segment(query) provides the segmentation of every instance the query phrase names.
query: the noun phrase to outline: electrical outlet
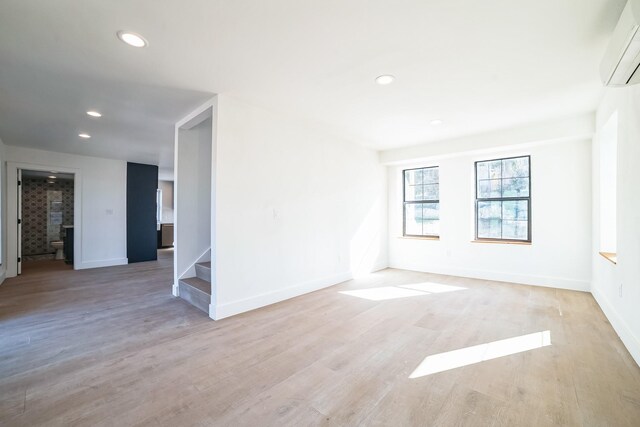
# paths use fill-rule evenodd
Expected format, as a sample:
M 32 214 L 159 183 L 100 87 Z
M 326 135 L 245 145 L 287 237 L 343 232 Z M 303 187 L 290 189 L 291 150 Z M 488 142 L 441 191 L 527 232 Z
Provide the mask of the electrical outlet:
M 623 295 L 622 292 L 622 282 L 619 286 L 619 296 L 621 299 Z

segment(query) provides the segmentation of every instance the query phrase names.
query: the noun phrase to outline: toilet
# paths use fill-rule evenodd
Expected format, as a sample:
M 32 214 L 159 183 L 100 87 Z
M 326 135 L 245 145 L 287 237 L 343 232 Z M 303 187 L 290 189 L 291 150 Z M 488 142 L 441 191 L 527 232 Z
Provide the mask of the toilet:
M 62 240 L 57 240 L 59 241 L 51 241 L 51 247 L 56 250 L 55 257 L 56 260 L 62 260 L 64 259 L 64 255 L 63 250 L 64 244 Z

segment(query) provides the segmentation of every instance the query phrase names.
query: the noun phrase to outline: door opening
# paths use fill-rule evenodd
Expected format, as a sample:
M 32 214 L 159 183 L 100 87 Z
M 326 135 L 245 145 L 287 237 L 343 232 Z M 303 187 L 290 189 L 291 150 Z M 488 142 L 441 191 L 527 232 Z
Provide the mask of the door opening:
M 44 271 L 73 269 L 74 255 L 74 174 L 23 169 L 17 169 L 17 273 L 20 274 Z

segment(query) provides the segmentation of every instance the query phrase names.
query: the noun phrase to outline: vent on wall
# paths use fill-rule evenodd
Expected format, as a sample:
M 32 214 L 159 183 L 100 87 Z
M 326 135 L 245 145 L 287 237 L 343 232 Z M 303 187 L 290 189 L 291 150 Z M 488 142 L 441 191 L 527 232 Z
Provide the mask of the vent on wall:
M 600 71 L 603 82 L 606 86 L 624 86 L 640 82 L 640 0 L 629 0 L 623 11 L 616 27 L 612 35 L 610 43 L 601 63 Z

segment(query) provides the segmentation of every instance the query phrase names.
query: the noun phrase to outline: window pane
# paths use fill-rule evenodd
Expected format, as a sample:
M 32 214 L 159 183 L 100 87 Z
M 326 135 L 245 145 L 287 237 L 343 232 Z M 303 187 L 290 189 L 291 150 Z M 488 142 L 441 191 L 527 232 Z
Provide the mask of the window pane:
M 404 179 L 405 185 L 411 185 L 422 184 L 422 170 L 420 169 L 410 169 L 412 170 L 408 170 L 404 171 Z
M 439 184 L 426 184 L 428 185 L 424 185 L 423 200 L 438 200 L 439 198 Z
M 405 188 L 405 201 L 413 201 L 422 200 L 423 194 L 423 186 L 421 185 L 406 185 Z
M 506 220 L 528 220 L 528 200 L 519 200 L 517 201 L 504 201 L 502 207 L 502 218 Z
M 502 180 L 502 197 L 529 197 L 529 178 L 527 177 L 525 178 L 510 178 Z
M 437 184 L 439 181 L 439 170 L 436 166 L 432 168 L 428 168 L 423 170 L 423 183 L 426 184 Z
M 495 160 L 497 161 L 492 161 L 488 162 L 489 176 L 490 179 L 498 179 L 502 177 L 502 161 L 500 160 Z
M 521 240 L 528 240 L 528 221 L 520 221 L 506 220 L 506 219 L 502 221 L 502 239 Z
M 416 180 L 415 171 L 411 170 L 403 170 L 404 178 L 404 192 L 405 190 L 404 199 L 406 201 L 411 201 L 415 200 L 415 191 Z
M 503 160 L 502 178 L 508 178 L 529 177 L 529 157 L 518 157 L 520 158 L 507 159 Z
M 423 219 L 426 220 L 438 220 L 439 218 L 439 204 L 437 203 L 426 203 L 422 205 L 423 207 Z
M 440 232 L 439 225 L 440 224 L 439 220 L 425 220 L 423 224 L 423 235 L 428 236 L 439 236 Z
M 430 235 L 435 236 L 439 235 L 439 203 L 405 203 L 405 235 L 414 235 L 418 236 L 425 235 Z
M 477 208 L 478 228 L 478 238 L 501 238 L 502 230 L 501 232 L 502 224 L 502 202 L 498 201 L 491 201 L 489 202 L 478 202 Z
M 479 181 L 478 190 L 478 198 L 500 198 L 502 193 L 502 181 L 498 179 L 494 180 L 487 180 Z
M 476 163 L 476 176 L 477 180 L 485 180 L 489 179 L 489 170 L 487 162 L 480 162 Z
M 426 203 L 422 205 L 423 207 L 423 230 L 422 234 L 427 235 L 434 236 L 439 235 L 439 203 Z
M 422 235 L 422 205 L 420 204 L 407 203 L 405 206 L 405 235 Z
M 405 170 L 404 173 L 405 185 L 415 185 L 416 183 L 416 175 L 415 170 Z

